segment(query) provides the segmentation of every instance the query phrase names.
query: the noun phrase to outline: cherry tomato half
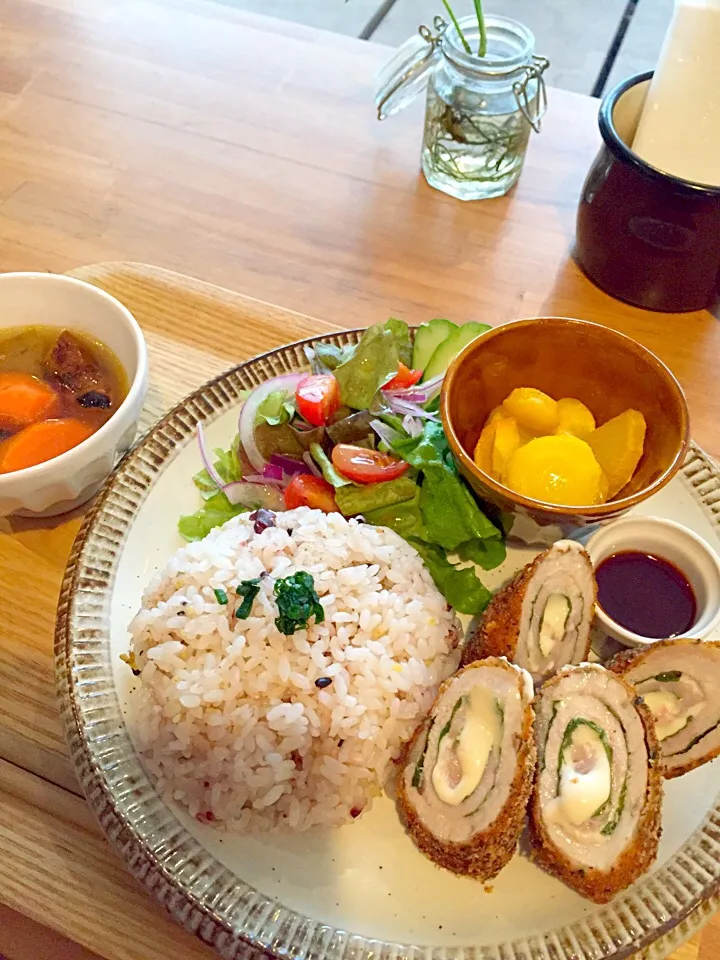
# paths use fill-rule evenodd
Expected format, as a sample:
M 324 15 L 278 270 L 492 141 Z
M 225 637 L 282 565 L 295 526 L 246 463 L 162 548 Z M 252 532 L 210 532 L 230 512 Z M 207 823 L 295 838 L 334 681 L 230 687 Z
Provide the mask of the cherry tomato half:
M 423 370 L 416 370 L 408 368 L 404 363 L 399 362 L 398 372 L 393 379 L 384 385 L 383 389 L 403 389 L 408 388 L 418 383 L 422 376 Z
M 341 474 L 356 483 L 367 484 L 394 479 L 404 474 L 409 467 L 408 463 L 382 452 L 347 444 L 337 444 L 332 451 L 332 463 Z
M 308 376 L 299 383 L 296 389 L 296 402 L 299 413 L 310 423 L 314 426 L 324 426 L 340 405 L 340 392 L 339 385 L 335 377 L 330 374 L 318 374 Z
M 305 506 L 315 509 L 319 509 L 327 513 L 339 511 L 334 496 L 334 487 L 322 478 L 309 474 L 301 474 L 295 476 L 288 485 L 284 493 L 286 507 L 290 510 L 298 507 Z

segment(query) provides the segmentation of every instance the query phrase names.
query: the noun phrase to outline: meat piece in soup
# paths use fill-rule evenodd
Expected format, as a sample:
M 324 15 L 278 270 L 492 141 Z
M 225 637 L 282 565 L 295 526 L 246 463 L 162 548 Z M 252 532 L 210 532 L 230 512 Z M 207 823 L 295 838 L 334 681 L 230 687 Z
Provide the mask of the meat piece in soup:
M 40 463 L 63 453 L 85 440 L 108 420 L 127 395 L 127 379 L 123 368 L 112 352 L 102 344 L 74 331 L 40 325 L 0 330 L 0 473 L 10 472 Z
M 63 387 L 79 397 L 92 391 L 109 397 L 110 388 L 107 382 L 107 374 L 103 372 L 88 347 L 84 346 L 74 334 L 64 330 L 60 335 L 45 361 L 45 367 L 50 380 L 55 380 Z

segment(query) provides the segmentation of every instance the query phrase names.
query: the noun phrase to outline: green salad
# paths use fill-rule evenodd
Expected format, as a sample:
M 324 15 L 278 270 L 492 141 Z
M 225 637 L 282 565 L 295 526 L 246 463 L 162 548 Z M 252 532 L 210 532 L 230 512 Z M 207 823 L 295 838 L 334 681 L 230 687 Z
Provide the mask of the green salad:
M 342 346 L 321 342 L 306 351 L 312 373 L 287 374 L 268 380 L 246 395 L 239 419 L 238 432 L 229 449 L 208 451 L 200 424 L 198 436 L 204 467 L 193 479 L 205 503 L 196 513 L 180 518 L 179 531 L 186 540 L 201 540 L 211 529 L 248 510 L 257 510 L 256 525 L 263 525 L 263 512 L 307 506 L 392 528 L 418 551 L 447 602 L 461 613 L 476 614 L 484 610 L 492 595 L 477 576 L 476 565 L 489 571 L 506 558 L 502 531 L 487 517 L 457 469 L 439 417 L 439 397 L 446 368 L 464 346 L 490 327 L 472 322 L 459 327 L 440 317 L 418 328 L 413 339 L 407 323 L 394 318 L 366 329 L 359 343 Z

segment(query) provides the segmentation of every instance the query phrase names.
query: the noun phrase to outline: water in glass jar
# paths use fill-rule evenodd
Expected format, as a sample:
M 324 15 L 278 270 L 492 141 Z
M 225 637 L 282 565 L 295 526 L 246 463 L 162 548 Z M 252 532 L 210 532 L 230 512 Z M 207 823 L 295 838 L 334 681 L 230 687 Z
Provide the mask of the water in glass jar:
M 428 91 L 422 159 L 423 170 L 429 184 L 457 198 L 466 200 L 485 199 L 504 195 L 516 182 L 520 174 L 530 132 L 530 125 L 519 109 L 509 113 L 486 112 L 488 103 L 482 113 L 472 108 L 470 103 L 478 104 L 475 97 L 467 98 L 470 102 L 465 105 L 462 96 L 455 96 L 451 104 L 444 101 L 431 82 Z

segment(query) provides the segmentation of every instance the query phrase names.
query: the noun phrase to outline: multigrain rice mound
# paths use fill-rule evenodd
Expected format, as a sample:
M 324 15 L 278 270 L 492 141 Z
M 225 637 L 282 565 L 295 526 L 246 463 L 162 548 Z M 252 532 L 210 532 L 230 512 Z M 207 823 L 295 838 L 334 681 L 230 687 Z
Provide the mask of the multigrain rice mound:
M 130 625 L 131 647 L 141 679 L 133 696 L 130 720 L 146 765 L 162 793 L 183 805 L 200 821 L 222 823 L 242 831 L 304 830 L 316 824 L 339 825 L 359 815 L 380 791 L 390 766 L 434 700 L 439 683 L 452 672 L 460 627 L 415 550 L 391 530 L 304 508 L 277 514 L 276 525 L 256 534 L 247 514 L 233 519 L 198 542 L 182 547 L 145 589 L 141 609 Z M 300 571 L 311 573 L 326 618 L 286 637 L 274 626 L 278 611 L 273 589 L 275 580 Z M 243 599 L 234 593 L 239 581 L 262 578 L 249 618 L 241 621 L 232 615 Z M 223 590 L 231 602 L 221 604 Z

